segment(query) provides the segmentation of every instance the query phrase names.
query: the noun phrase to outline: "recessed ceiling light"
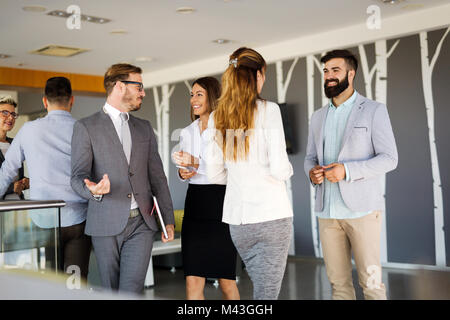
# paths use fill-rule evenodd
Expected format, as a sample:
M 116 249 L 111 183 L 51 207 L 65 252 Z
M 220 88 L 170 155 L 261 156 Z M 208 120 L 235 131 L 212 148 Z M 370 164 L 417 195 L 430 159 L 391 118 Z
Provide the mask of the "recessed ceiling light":
M 144 56 L 143 57 L 139 57 L 135 59 L 138 62 L 149 62 L 153 61 L 153 58 L 152 57 Z
M 42 12 L 46 11 L 46 8 L 42 6 L 25 6 L 22 8 L 24 11 L 31 12 Z
M 115 35 L 119 35 L 126 34 L 129 32 L 123 29 L 116 29 L 111 31 L 110 30 L 110 34 Z
M 397 4 L 405 0 L 380 0 L 385 4 Z
M 191 7 L 181 7 L 176 9 L 176 12 L 182 14 L 190 14 L 196 11 L 195 10 L 195 9 Z
M 408 10 L 412 10 L 422 8 L 425 6 L 422 4 L 408 4 L 402 7 L 402 9 Z
M 230 40 L 226 39 L 216 39 L 211 42 L 213 42 L 217 44 L 226 44 L 230 42 Z
M 0 59 L 5 59 L 11 57 L 10 55 L 4 54 L 0 54 Z

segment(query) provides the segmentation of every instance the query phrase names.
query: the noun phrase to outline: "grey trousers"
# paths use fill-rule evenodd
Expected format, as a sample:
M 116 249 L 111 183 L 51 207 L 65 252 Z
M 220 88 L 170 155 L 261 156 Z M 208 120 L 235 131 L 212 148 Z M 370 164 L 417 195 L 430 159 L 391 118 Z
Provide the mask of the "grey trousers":
M 253 224 L 235 225 L 230 225 L 230 233 L 234 244 L 239 254 L 245 265 L 253 284 L 253 298 L 256 300 L 276 300 L 279 294 L 287 260 L 288 251 L 292 235 L 293 221 L 293 217 Z
M 109 289 L 140 294 L 143 292 L 145 279 L 151 255 L 155 231 L 150 230 L 143 219 L 140 213 L 137 217 L 129 218 L 125 229 L 119 234 L 115 236 L 108 236 L 102 237 L 92 236 L 92 241 L 100 275 L 102 286 Z

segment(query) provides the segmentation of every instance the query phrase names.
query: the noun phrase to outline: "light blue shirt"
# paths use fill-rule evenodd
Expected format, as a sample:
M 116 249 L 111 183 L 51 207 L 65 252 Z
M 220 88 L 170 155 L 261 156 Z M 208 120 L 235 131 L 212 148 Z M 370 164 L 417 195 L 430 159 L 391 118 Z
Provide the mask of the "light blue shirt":
M 75 225 L 81 223 L 86 219 L 87 209 L 87 200 L 82 198 L 72 190 L 70 182 L 71 174 L 71 141 L 75 120 L 68 111 L 56 110 L 50 112 L 46 117 L 25 123 L 19 131 L 13 141 L 5 156 L 5 160 L 0 169 L 0 195 L 4 194 L 10 183 L 14 180 L 23 161 L 26 160 L 30 182 L 30 200 L 62 200 L 66 202 L 66 206 L 61 209 L 61 226 L 63 227 Z M 49 211 L 55 212 L 56 209 L 39 209 L 30 213 L 32 220 L 40 227 L 44 228 L 55 227 L 55 214 Z
M 340 151 L 342 140 L 349 116 L 355 103 L 357 92 L 355 90 L 352 96 L 339 106 L 337 107 L 334 106 L 331 99 L 329 106 L 323 134 L 324 147 L 324 165 L 328 165 L 335 162 L 338 162 L 338 156 Z M 324 206 L 322 212 L 316 212 L 317 217 L 321 218 L 336 219 L 349 219 L 363 217 L 371 212 L 352 212 L 345 204 L 341 195 L 338 183 L 332 183 L 325 179 L 324 180 Z M 349 181 L 349 172 L 345 162 L 344 164 L 346 175 L 346 181 Z

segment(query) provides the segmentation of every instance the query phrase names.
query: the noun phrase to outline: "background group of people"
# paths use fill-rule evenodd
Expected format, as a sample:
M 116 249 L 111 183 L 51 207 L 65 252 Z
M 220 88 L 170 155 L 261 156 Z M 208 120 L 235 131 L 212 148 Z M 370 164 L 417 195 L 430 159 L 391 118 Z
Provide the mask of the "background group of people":
M 5 140 L 8 126 L 14 125 L 14 104 L 0 101 L 0 143 L 10 143 L 8 153 L 1 144 L 5 159 L 0 170 L 0 195 L 13 191 L 19 194 L 28 186 L 28 180 L 18 173 L 26 158 L 30 174 L 30 197 L 37 200 L 62 199 L 67 203 L 62 212 L 64 266 L 79 265 L 86 277 L 92 242 L 103 287 L 123 291 L 142 293 L 154 238 L 158 230 L 153 210 L 153 195 L 157 198 L 168 233 L 168 239 L 161 233 L 163 243 L 174 239 L 174 219 L 172 202 L 151 123 L 133 116 L 131 112 L 139 109 L 145 96 L 140 68 L 127 64 L 117 64 L 110 67 L 103 78 L 107 99 L 103 108 L 91 116 L 77 121 L 70 115 L 73 99 L 69 80 L 59 77 L 47 80 L 43 102 L 49 113 L 45 118 L 26 123 L 13 141 Z M 206 77 L 195 80 L 192 87 L 190 103 L 192 123 L 180 132 L 180 151 L 172 154 L 180 179 L 189 182 L 186 196 L 181 240 L 187 299 L 204 299 L 205 278 L 218 278 L 224 299 L 240 299 L 236 280 L 236 259 L 239 254 L 252 281 L 254 299 L 277 299 L 281 288 L 293 227 L 293 214 L 285 183 L 294 173 L 288 158 L 280 110 L 278 104 L 262 99 L 260 95 L 265 81 L 266 63 L 263 57 L 253 49 L 242 47 L 231 54 L 228 67 L 222 76 L 222 86 L 216 78 Z M 324 90 L 331 102 L 315 112 L 312 116 L 304 165 L 305 171 L 316 191 L 316 210 L 327 273 L 332 285 L 334 299 L 355 299 L 351 273 L 351 252 L 354 256 L 360 283 L 367 299 L 386 299 L 385 289 L 381 280 L 380 237 L 383 202 L 380 178 L 397 166 L 397 150 L 386 106 L 359 95 L 352 85 L 359 64 L 353 54 L 345 50 L 333 50 L 324 55 Z

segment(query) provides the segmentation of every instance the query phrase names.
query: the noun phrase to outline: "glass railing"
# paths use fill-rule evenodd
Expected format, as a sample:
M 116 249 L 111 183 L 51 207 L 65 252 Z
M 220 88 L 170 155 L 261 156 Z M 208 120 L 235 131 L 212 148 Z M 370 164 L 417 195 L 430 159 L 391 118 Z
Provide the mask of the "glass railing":
M 21 201 L 0 201 L 0 270 L 13 269 L 20 269 L 31 270 L 43 273 L 58 273 L 61 268 L 62 258 L 59 244 L 60 234 L 60 208 L 65 206 L 65 202 L 60 200 L 52 201 L 40 201 L 25 200 Z

